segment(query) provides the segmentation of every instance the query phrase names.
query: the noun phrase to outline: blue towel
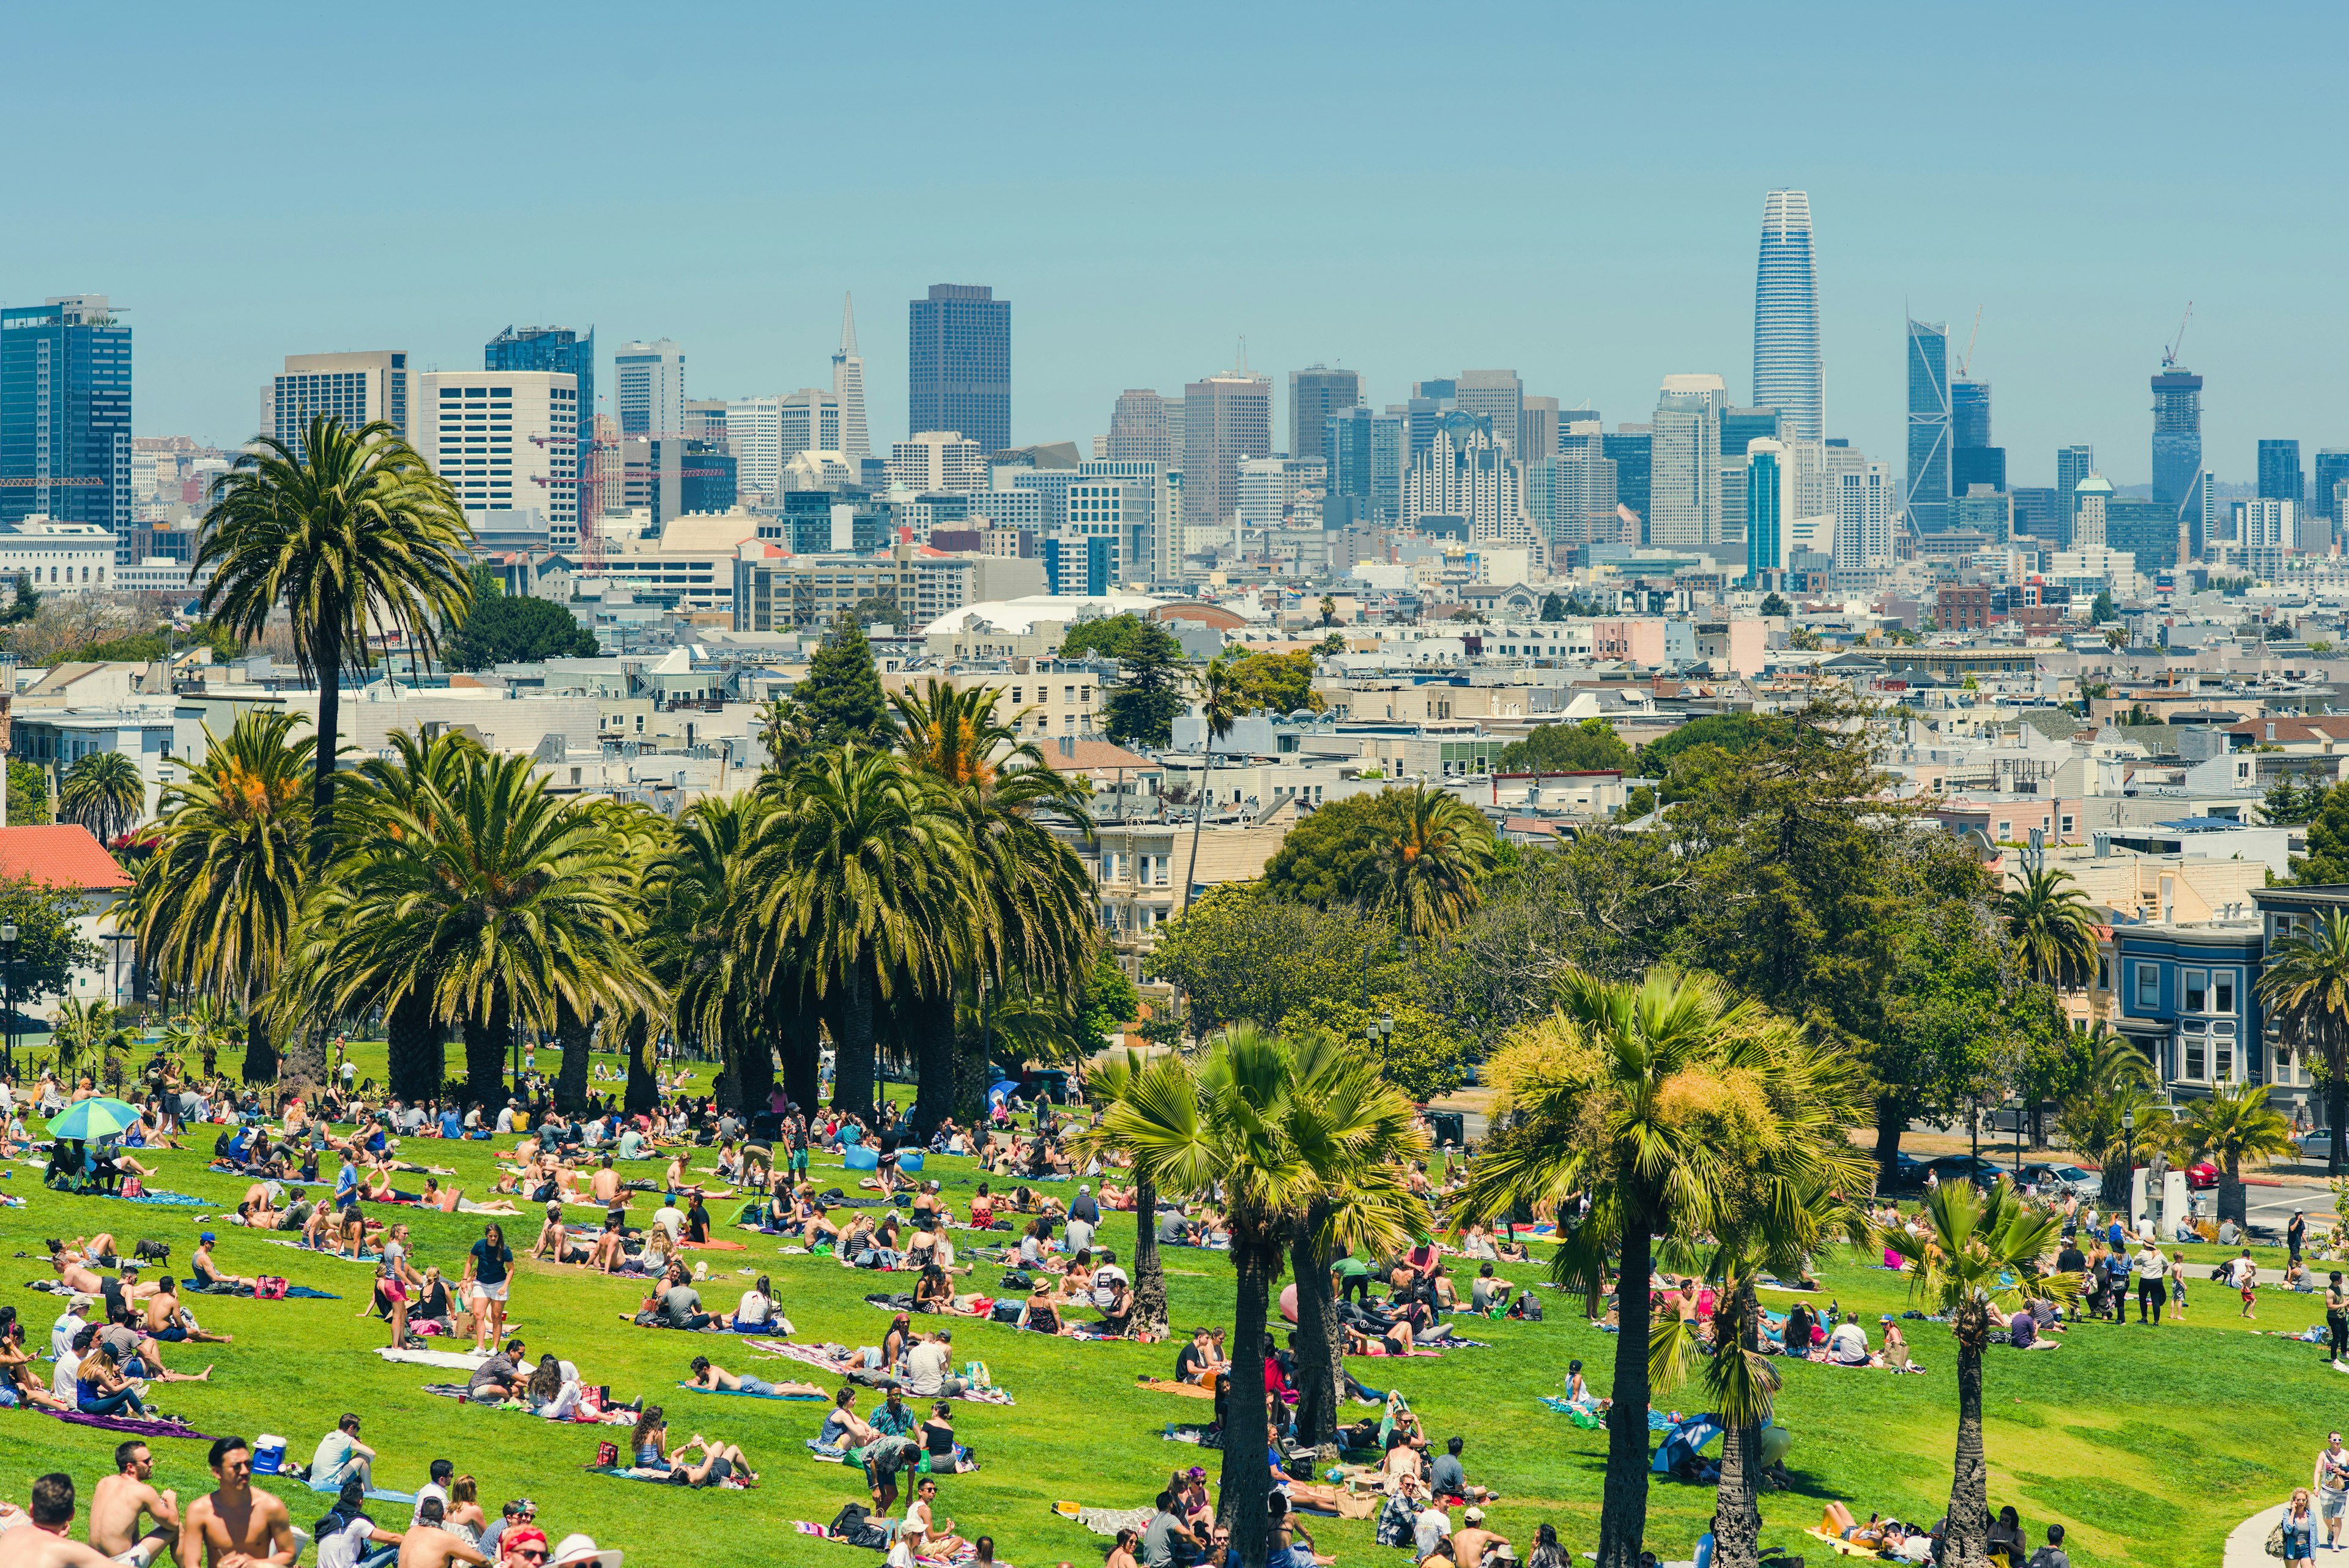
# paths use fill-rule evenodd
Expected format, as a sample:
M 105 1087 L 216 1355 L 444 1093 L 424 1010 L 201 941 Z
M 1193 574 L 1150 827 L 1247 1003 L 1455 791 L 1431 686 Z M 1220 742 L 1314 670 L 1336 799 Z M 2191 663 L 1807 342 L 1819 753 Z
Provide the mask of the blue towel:
M 413 1505 L 416 1501 L 416 1494 L 403 1492 L 383 1489 L 368 1489 L 365 1494 L 371 1501 Z M 339 1494 L 340 1485 L 322 1485 L 316 1482 L 305 1482 L 312 1490 L 330 1495 Z
M 689 1382 L 679 1382 L 676 1386 L 702 1394 L 732 1397 L 744 1397 L 785 1401 L 822 1401 L 828 1397 L 821 1394 L 761 1394 L 747 1390 L 704 1388 Z
M 198 1197 L 162 1190 L 154 1190 L 134 1197 L 125 1198 L 120 1200 L 150 1205 L 200 1207 L 207 1205 L 208 1200 Z

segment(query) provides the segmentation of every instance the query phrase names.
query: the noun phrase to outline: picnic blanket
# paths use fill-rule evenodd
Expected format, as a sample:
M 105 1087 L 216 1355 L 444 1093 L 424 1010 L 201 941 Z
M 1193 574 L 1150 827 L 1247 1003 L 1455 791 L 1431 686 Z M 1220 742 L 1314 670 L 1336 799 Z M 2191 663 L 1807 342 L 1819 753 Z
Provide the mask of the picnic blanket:
M 380 1262 L 380 1251 L 367 1251 L 354 1257 L 331 1250 L 307 1246 L 298 1241 L 271 1238 L 269 1244 L 303 1251 L 320 1258 L 371 1264 Z
M 162 1438 L 209 1440 L 211 1436 L 197 1430 L 176 1419 L 146 1419 L 88 1414 L 78 1411 L 46 1411 L 40 1413 L 68 1423 L 150 1438 Z
M 388 1361 L 432 1366 L 472 1372 L 478 1369 L 488 1357 L 486 1353 L 446 1351 L 428 1349 L 419 1350 L 384 1346 L 377 1348 L 375 1353 Z
M 615 1466 L 585 1466 L 589 1473 L 637 1481 L 667 1485 L 672 1484 L 670 1472 L 667 1469 L 646 1469 Z M 696 1487 L 691 1490 L 748 1490 L 749 1483 L 730 1475 L 725 1481 Z
M 142 1192 L 137 1196 L 105 1195 L 133 1203 L 162 1206 L 203 1207 L 209 1202 L 206 1199 L 161 1189 Z
M 1556 1396 L 1540 1396 L 1540 1403 L 1554 1411 L 1566 1415 L 1578 1427 L 1588 1429 L 1599 1429 L 1604 1424 L 1604 1417 L 1597 1411 Z
M 492 1402 L 471 1398 L 469 1386 L 440 1383 L 422 1385 L 424 1392 L 439 1397 L 466 1400 L 481 1407 L 512 1411 L 533 1416 L 537 1414 L 527 1401 L 509 1399 Z M 633 1425 L 637 1412 L 617 1407 L 596 1413 L 582 1408 L 560 1424 Z M 552 1420 L 555 1417 L 539 1417 Z
M 207 1284 L 191 1281 L 182 1281 L 178 1287 L 181 1293 L 229 1297 L 253 1298 L 256 1293 L 252 1285 L 223 1282 Z M 340 1295 L 323 1292 L 305 1286 L 289 1285 L 283 1299 L 342 1300 Z
M 1843 1541 L 1827 1533 L 1816 1527 L 1809 1527 L 1805 1533 L 1826 1543 L 1838 1555 L 1876 1559 L 1882 1555 L 1873 1549 Z
M 1123 1530 L 1144 1531 L 1155 1515 L 1155 1510 L 1149 1508 L 1122 1510 L 1083 1506 L 1056 1501 L 1050 1511 L 1061 1517 L 1071 1519 L 1084 1525 L 1093 1533 L 1112 1539 Z
M 707 1388 L 690 1382 L 678 1382 L 678 1387 L 703 1394 L 759 1398 L 784 1401 L 824 1401 L 827 1397 L 822 1394 L 794 1393 L 788 1394 L 782 1393 L 766 1394 L 740 1389 Z
M 925 1555 L 915 1560 L 927 1568 L 952 1568 L 976 1561 L 976 1543 L 966 1542 L 953 1557 Z M 858 1544 L 834 1532 L 826 1525 L 805 1521 L 792 1521 L 794 1532 L 839 1544 L 854 1546 Z M 886 1548 L 874 1547 L 865 1549 L 879 1551 Z
M 1136 1389 L 1154 1391 L 1198 1398 L 1211 1399 L 1215 1397 L 1213 1389 L 1190 1382 L 1182 1382 L 1143 1376 L 1136 1378 Z
M 1210 1425 L 1195 1423 L 1168 1423 L 1164 1429 L 1163 1439 L 1220 1449 L 1220 1434 L 1213 1434 Z M 1209 1441 L 1211 1434 L 1216 1438 Z
M 413 1505 L 416 1501 L 416 1494 L 386 1489 L 371 1488 L 364 1494 L 371 1501 Z M 313 1491 L 332 1495 L 339 1494 L 340 1483 L 322 1484 L 315 1481 L 305 1481 Z M 285 1475 L 291 1473 L 280 1470 L 279 1474 Z

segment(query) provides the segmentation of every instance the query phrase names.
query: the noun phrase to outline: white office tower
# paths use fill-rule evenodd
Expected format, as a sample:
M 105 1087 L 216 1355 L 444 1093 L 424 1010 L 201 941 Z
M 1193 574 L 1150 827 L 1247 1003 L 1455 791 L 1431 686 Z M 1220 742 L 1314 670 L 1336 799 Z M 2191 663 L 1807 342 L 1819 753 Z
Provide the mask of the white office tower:
M 782 478 L 795 458 L 805 452 L 839 454 L 853 481 L 855 465 L 847 462 L 843 443 L 845 439 L 845 410 L 838 393 L 810 387 L 786 396 L 734 400 L 726 405 L 725 431 L 738 462 L 738 489 L 742 493 L 771 495 L 794 487 Z
M 906 441 L 894 443 L 889 466 L 891 485 L 919 493 L 969 493 L 988 489 L 988 475 L 986 455 L 978 442 L 965 439 L 959 432 L 926 431 L 915 433 Z
M 1892 558 L 1891 517 L 1894 504 L 1889 476 L 1881 463 L 1863 463 L 1837 471 L 1833 552 L 1837 576 L 1889 569 Z
M 2098 472 L 2092 471 L 2075 488 L 2074 502 L 2074 524 L 2071 551 L 2077 553 L 2102 552 L 2107 548 L 2107 505 L 2114 493 L 2112 485 Z
M 677 342 L 665 338 L 649 342 L 636 341 L 621 345 L 615 358 L 615 405 L 623 436 L 676 438 L 685 434 L 685 360 Z
M 1754 406 L 1779 410 L 1782 438 L 1816 441 L 1824 436 L 1824 382 L 1816 276 L 1810 209 L 1805 191 L 1779 190 L 1767 192 L 1758 260 L 1754 332 Z
M 1424 516 L 1460 517 L 1468 521 L 1472 539 L 1532 546 L 1537 540 L 1524 504 L 1522 470 L 1499 437 L 1477 427 L 1458 432 L 1448 426 L 1437 430 L 1428 448 L 1418 455 L 1403 476 L 1403 522 L 1413 528 Z
M 1831 514 L 1835 508 L 1835 491 L 1829 465 L 1829 449 L 1823 441 L 1781 438 L 1787 465 L 1791 514 L 1797 519 Z
M 833 390 L 839 411 L 839 433 L 836 446 L 853 465 L 870 455 L 869 438 L 865 410 L 864 362 L 858 353 L 851 295 L 844 295 L 843 330 L 839 348 L 833 358 Z
M 1513 453 L 1524 466 L 1557 454 L 1560 450 L 1559 400 L 1553 397 L 1522 398 L 1518 413 L 1519 439 Z
M 1724 379 L 1713 374 L 1675 374 L 1664 378 L 1652 425 L 1649 542 L 1658 547 L 1706 550 L 1722 543 L 1722 510 L 1719 488 L 1720 416 L 1727 397 Z
M 388 422 L 404 436 L 409 434 L 410 374 L 405 351 L 378 351 L 286 356 L 283 372 L 262 389 L 260 429 L 301 456 L 307 421 L 316 414 L 333 415 L 353 431 L 376 420 Z
M 1121 553 L 1128 577 L 1142 576 L 1152 581 L 1172 581 L 1178 576 L 1180 564 L 1180 532 L 1174 513 L 1175 494 L 1166 468 L 1156 462 L 1111 458 L 1080 463 L 1081 487 L 1071 487 L 1071 511 L 1078 510 L 1078 488 L 1107 483 L 1122 487 L 1115 498 L 1123 528 Z M 1098 501 L 1099 493 L 1088 489 L 1087 494 Z
M 1523 389 L 1521 381 L 1514 369 L 1464 369 L 1455 380 L 1455 404 L 1460 411 L 1489 418 L 1494 436 L 1507 443 L 1508 452 L 1522 462 L 1529 460 L 1522 436 Z
M 2238 502 L 2238 540 L 2245 548 L 2301 549 L 2296 503 L 2287 499 L 2259 498 Z
M 410 431 L 411 443 L 456 493 L 475 530 L 488 532 L 546 532 L 551 549 L 574 550 L 579 544 L 578 399 L 575 376 L 553 371 L 424 372 L 418 379 Z

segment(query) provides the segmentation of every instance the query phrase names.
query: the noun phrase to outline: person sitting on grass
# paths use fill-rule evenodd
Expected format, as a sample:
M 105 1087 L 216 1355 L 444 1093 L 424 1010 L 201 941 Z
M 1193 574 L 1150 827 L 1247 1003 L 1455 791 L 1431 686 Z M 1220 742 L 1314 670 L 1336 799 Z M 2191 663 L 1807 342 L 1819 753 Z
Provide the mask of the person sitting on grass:
M 148 1298 L 144 1308 L 142 1327 L 151 1338 L 165 1343 L 233 1343 L 233 1335 L 202 1332 L 191 1313 L 181 1303 L 176 1293 L 174 1278 L 166 1274 L 157 1282 L 157 1293 Z
M 23 1321 L 11 1319 L 0 1332 L 0 1407 L 23 1406 L 58 1411 L 74 1409 L 74 1402 L 45 1386 L 32 1369 L 33 1357 L 25 1345 Z M 67 1363 L 62 1360 L 58 1364 L 61 1370 Z
M 209 1290 L 224 1285 L 250 1288 L 250 1280 L 223 1272 L 215 1264 L 212 1251 L 217 1240 L 214 1232 L 207 1231 L 201 1233 L 198 1246 L 190 1260 L 191 1275 Z
M 819 1444 L 827 1448 L 865 1447 L 876 1439 L 879 1434 L 855 1412 L 854 1404 L 857 1395 L 854 1386 L 843 1386 L 834 1396 L 833 1410 L 828 1413 L 817 1437 Z
M 607 1214 L 604 1230 L 597 1236 L 585 1259 L 586 1266 L 593 1272 L 607 1274 L 620 1272 L 626 1262 L 626 1233 L 624 1215 L 616 1210 Z
M 135 1418 L 145 1418 L 147 1410 L 138 1390 L 119 1369 L 118 1354 L 114 1345 L 98 1341 L 92 1330 L 85 1329 L 84 1334 L 91 1336 L 92 1343 L 83 1350 L 78 1371 L 77 1408 L 81 1414 L 105 1416 L 128 1415 Z
M 898 1540 L 905 1543 L 912 1558 L 952 1561 L 965 1545 L 954 1533 L 954 1520 L 937 1520 L 933 1511 L 938 1486 L 933 1475 L 923 1475 L 916 1485 L 914 1500 L 908 1506 L 898 1532 Z
M 718 1485 L 738 1476 L 746 1487 L 759 1479 L 738 1446 L 712 1442 L 698 1433 L 672 1449 L 667 1443 L 667 1427 L 661 1406 L 648 1405 L 638 1417 L 632 1435 L 631 1447 L 636 1469 L 667 1470 L 670 1483 L 698 1488 Z M 701 1456 L 697 1462 L 687 1456 L 697 1452 Z
M 502 1351 L 486 1357 L 469 1377 L 467 1397 L 471 1403 L 493 1405 L 523 1397 L 526 1389 L 528 1374 L 523 1369 L 528 1366 L 523 1340 L 518 1336 L 509 1340 Z
M 1051 1282 L 1049 1278 L 1039 1278 L 1034 1282 L 1030 1296 L 1022 1303 L 1016 1325 L 1019 1329 L 1064 1336 L 1070 1332 L 1054 1300 Z

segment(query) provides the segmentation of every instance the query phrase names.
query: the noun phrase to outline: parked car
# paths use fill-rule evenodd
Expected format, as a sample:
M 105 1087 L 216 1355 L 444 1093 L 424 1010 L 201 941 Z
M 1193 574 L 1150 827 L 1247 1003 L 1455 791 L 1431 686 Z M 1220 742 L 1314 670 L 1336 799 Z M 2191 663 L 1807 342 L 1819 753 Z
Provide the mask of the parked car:
M 2003 1168 L 1992 1159 L 1971 1155 L 1948 1155 L 1927 1162 L 1925 1168 L 1938 1182 L 1971 1181 L 1978 1186 L 1988 1187 L 2006 1172 Z
M 2101 1177 L 2075 1165 L 2043 1161 L 2027 1164 L 2022 1168 L 2021 1180 L 2043 1194 L 2070 1192 L 2085 1198 L 2092 1197 L 2101 1189 Z
M 2184 1168 L 2189 1191 L 2214 1189 L 2219 1184 L 2220 1172 L 2216 1165 L 2207 1160 L 2197 1160 Z
M 1923 1186 L 1925 1181 L 1925 1164 L 1906 1152 L 1896 1152 L 1894 1158 L 1894 1173 L 1889 1189 L 1897 1190 L 1913 1189 Z
M 2302 1160 L 2315 1162 L 2329 1160 L 2333 1138 L 2332 1129 L 2327 1127 L 2304 1131 L 2294 1136 L 2293 1141 Z

